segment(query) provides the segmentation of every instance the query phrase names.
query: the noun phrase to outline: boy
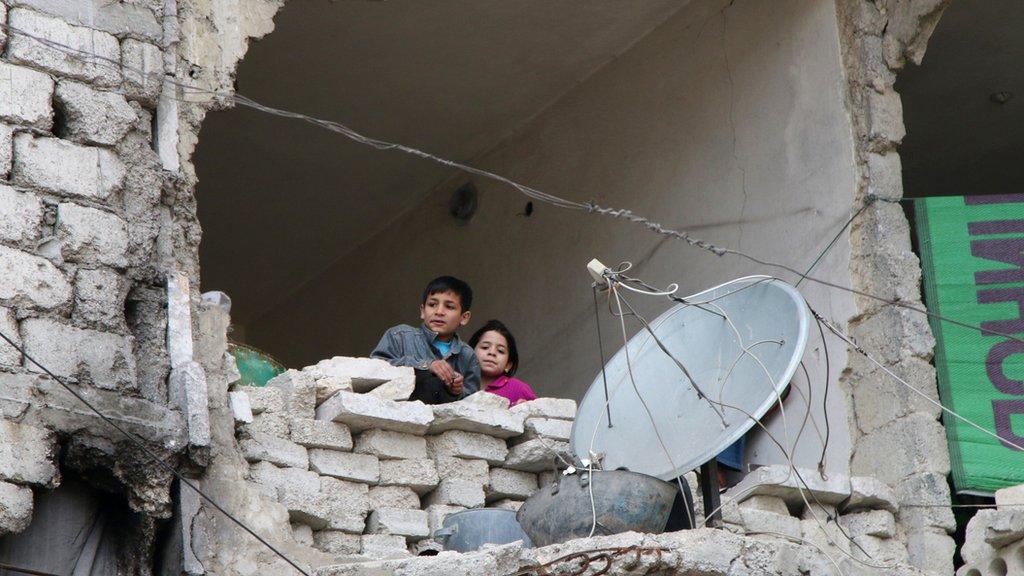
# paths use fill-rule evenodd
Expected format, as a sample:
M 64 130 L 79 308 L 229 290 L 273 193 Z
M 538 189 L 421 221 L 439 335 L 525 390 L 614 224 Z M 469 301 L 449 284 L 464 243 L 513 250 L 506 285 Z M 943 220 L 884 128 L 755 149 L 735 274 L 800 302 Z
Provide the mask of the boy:
M 398 325 L 387 330 L 370 356 L 385 359 L 392 365 L 414 367 L 416 374 L 416 385 L 410 400 L 418 400 L 428 404 L 438 404 L 456 401 L 479 390 L 480 368 L 474 351 L 460 340 L 456 333 L 458 328 L 467 324 L 471 317 L 472 290 L 466 282 L 450 276 L 442 276 L 430 281 L 423 292 L 420 315 L 423 324 L 418 328 L 406 325 Z

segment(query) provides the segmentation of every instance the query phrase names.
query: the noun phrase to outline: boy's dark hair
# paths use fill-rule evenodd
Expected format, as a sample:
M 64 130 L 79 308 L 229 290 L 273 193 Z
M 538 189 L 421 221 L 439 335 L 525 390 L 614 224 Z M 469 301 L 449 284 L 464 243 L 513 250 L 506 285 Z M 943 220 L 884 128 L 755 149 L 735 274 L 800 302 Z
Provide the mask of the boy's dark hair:
M 491 331 L 495 331 L 502 335 L 506 340 L 508 344 L 508 370 L 505 372 L 510 376 L 514 375 L 518 367 L 518 354 L 515 339 L 507 327 L 500 320 L 492 319 L 474 333 L 467 344 L 474 349 L 485 333 Z
M 459 296 L 460 301 L 463 312 L 470 310 L 472 304 L 473 294 L 471 287 L 466 282 L 451 276 L 440 276 L 430 281 L 427 285 L 423 292 L 422 301 L 425 304 L 429 296 L 433 294 L 447 292 L 452 292 Z

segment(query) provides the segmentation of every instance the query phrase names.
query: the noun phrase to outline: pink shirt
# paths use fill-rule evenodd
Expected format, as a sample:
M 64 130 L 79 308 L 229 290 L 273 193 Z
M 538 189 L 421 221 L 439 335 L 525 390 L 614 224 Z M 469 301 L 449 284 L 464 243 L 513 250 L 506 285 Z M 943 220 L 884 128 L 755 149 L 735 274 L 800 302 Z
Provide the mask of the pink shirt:
M 536 399 L 537 397 L 528 384 L 516 378 L 505 375 L 502 375 L 495 379 L 491 384 L 487 385 L 485 391 L 507 398 L 510 402 L 510 406 L 522 402 Z

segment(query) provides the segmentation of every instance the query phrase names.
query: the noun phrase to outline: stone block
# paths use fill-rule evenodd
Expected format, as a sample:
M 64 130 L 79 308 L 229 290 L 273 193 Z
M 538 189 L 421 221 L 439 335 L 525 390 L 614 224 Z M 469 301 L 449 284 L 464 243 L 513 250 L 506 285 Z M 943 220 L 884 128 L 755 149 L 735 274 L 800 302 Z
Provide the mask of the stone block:
M 284 392 L 284 410 L 287 416 L 292 419 L 313 419 L 315 415 L 315 399 L 316 393 L 314 380 L 306 374 L 295 370 L 288 370 L 276 376 L 267 382 L 266 387 L 273 388 L 281 388 Z
M 314 536 L 312 528 L 306 524 L 298 523 L 291 523 L 292 537 L 298 543 L 307 546 L 314 546 Z
M 438 485 L 439 479 L 434 461 L 428 459 L 413 459 L 409 460 L 385 460 L 380 462 L 380 484 L 387 486 L 406 486 L 421 495 L 433 489 Z
M 239 386 L 234 390 L 246 394 L 249 398 L 250 405 L 254 415 L 262 413 L 266 411 L 273 412 L 280 412 L 284 410 L 284 391 L 278 388 L 273 388 L 249 386 Z
M 321 551 L 329 554 L 338 555 L 348 555 L 359 554 L 361 550 L 361 536 L 357 534 L 351 534 L 338 530 L 322 530 L 312 534 L 312 546 Z
M 311 494 L 318 494 L 321 489 L 321 479 L 317 473 L 302 468 L 280 467 L 266 461 L 260 461 L 251 465 L 249 475 L 250 480 L 260 486 L 266 494 L 276 500 L 280 500 L 283 491 L 301 492 Z
M 59 473 L 57 465 L 58 450 L 55 435 L 47 429 L 13 422 L 8 420 L 0 420 L 0 480 L 17 484 L 24 484 L 53 487 L 59 482 Z
M 829 504 L 819 504 L 812 501 L 809 505 L 805 506 L 801 512 L 800 518 L 804 520 L 811 520 L 825 522 L 838 517 L 837 507 Z
M 1024 506 L 1024 484 L 1019 485 L 996 490 L 994 495 L 997 507 Z
M 511 412 L 524 415 L 525 418 L 531 418 L 535 417 L 574 420 L 576 413 L 576 402 L 570 399 L 548 398 L 537 398 L 539 399 L 520 403 L 510 408 Z
M 308 448 L 320 448 L 338 451 L 351 451 L 353 447 L 353 441 L 351 433 L 345 425 L 333 422 L 309 419 L 293 419 L 290 424 L 291 440 Z
M 439 479 L 459 479 L 473 482 L 482 486 L 486 485 L 490 482 L 489 465 L 486 460 L 472 460 L 451 456 L 438 455 L 434 458 L 438 472 Z
M 324 502 L 329 514 L 329 528 L 354 533 L 362 533 L 365 527 L 365 518 L 369 509 L 368 486 L 361 483 L 349 482 L 326 476 L 321 478 L 321 495 L 325 498 Z
M 209 397 L 205 371 L 197 362 L 191 361 L 179 365 L 172 368 L 168 382 L 169 401 L 180 409 L 186 420 L 189 446 L 194 447 L 205 447 L 209 446 L 211 439 L 209 416 Z
M 827 505 L 838 505 L 850 497 L 850 477 L 837 473 L 831 473 L 827 479 L 821 477 L 816 470 L 797 468 L 800 478 L 786 465 L 772 465 L 758 468 L 746 476 L 742 481 L 732 488 L 723 496 L 723 500 L 735 498 L 743 499 L 758 495 L 775 496 L 781 498 L 790 506 L 804 506 L 803 490 L 809 489 L 814 498 L 808 494 L 807 498 Z
M 29 64 L 56 74 L 82 80 L 104 87 L 116 87 L 120 81 L 120 44 L 115 36 L 94 29 L 71 25 L 57 18 L 49 17 L 27 9 L 17 8 L 11 10 L 8 17 L 10 26 L 21 31 L 10 35 L 7 57 L 13 62 Z M 53 42 L 97 57 L 91 58 L 76 57 L 65 51 L 49 46 L 29 37 L 28 35 L 45 38 Z
M 159 47 L 149 43 L 129 38 L 124 40 L 121 45 L 121 58 L 123 67 L 124 91 L 129 98 L 140 100 L 151 106 L 155 104 L 161 93 L 165 75 L 164 70 L 163 54 Z
M 428 518 L 428 525 L 431 533 L 442 527 L 444 518 L 451 514 L 466 510 L 467 508 L 459 506 L 441 505 L 436 504 L 430 505 L 425 508 Z
M 242 453 L 246 460 L 250 462 L 265 461 L 285 467 L 291 467 L 305 469 L 309 467 L 309 455 L 305 448 L 288 440 L 257 433 L 247 437 L 243 437 L 239 443 Z
M 370 513 L 367 523 L 367 532 L 371 534 L 387 534 L 403 536 L 408 540 L 413 541 L 429 536 L 427 513 L 422 510 L 414 510 L 398 508 L 379 508 Z
M 125 389 L 135 387 L 135 365 L 131 346 L 126 336 L 94 330 L 75 328 L 48 318 L 28 318 L 21 323 L 21 330 L 26 353 L 57 375 L 72 378 L 106 389 Z M 26 359 L 25 368 L 38 373 L 41 369 Z
M 376 397 L 387 400 L 396 401 L 403 401 L 408 400 L 414 391 L 415 387 L 415 382 L 414 378 L 402 378 L 387 382 L 376 387 L 367 393 Z
M 883 154 L 871 152 L 867 154 L 868 169 L 870 176 L 868 192 L 880 198 L 895 200 L 902 198 L 903 192 L 901 161 L 899 155 L 894 152 Z
M 483 507 L 485 503 L 485 493 L 483 487 L 470 481 L 455 479 L 441 480 L 436 489 L 425 497 L 424 502 L 428 505 L 440 505 L 459 506 L 467 508 L 476 508 Z
M 375 456 L 321 449 L 309 449 L 309 463 L 311 468 L 321 474 L 343 479 L 369 483 L 377 483 L 380 478 L 380 462 Z
M 573 422 L 569 420 L 556 419 L 550 418 L 527 418 L 524 424 L 524 434 L 513 440 L 517 443 L 539 437 L 559 441 L 568 442 L 570 439 Z
M 128 283 L 121 274 L 109 269 L 79 269 L 75 279 L 75 300 L 73 317 L 77 320 L 100 328 L 117 331 L 123 331 L 126 325 L 124 313 L 128 287 Z
M 75 2 L 67 2 L 63 0 L 19 0 L 18 4 L 57 17 L 72 24 L 84 26 L 119 36 L 130 34 L 147 38 L 156 42 L 162 38 L 163 28 L 154 9 L 140 3 L 112 3 L 105 0 L 79 0 Z
M 789 510 L 787 504 L 782 498 L 776 496 L 760 495 L 755 495 L 739 503 L 740 508 L 750 508 L 783 515 L 789 515 Z
M 984 531 L 984 541 L 994 548 L 1001 548 L 1024 538 L 1024 510 L 1014 509 L 998 510 L 990 516 L 989 522 Z
M 232 412 L 232 416 L 236 423 L 251 423 L 254 417 L 250 403 L 249 396 L 243 392 L 233 391 L 229 393 L 229 405 Z
M 832 522 L 820 521 L 809 519 L 801 520 L 802 537 L 806 542 L 819 547 L 826 553 L 836 558 L 848 556 L 850 549 L 850 541 L 839 526 Z
M 524 503 L 524 501 L 511 499 L 506 498 L 506 499 L 497 500 L 489 505 L 488 507 L 493 508 L 506 509 L 516 511 L 518 511 Z
M 13 138 L 14 130 L 12 126 L 6 124 L 0 123 L 0 179 L 8 179 L 13 164 Z M 0 229 L 0 234 L 4 233 L 1 227 Z M 4 207 L 0 204 L 0 211 Z
M 117 215 L 102 210 L 66 203 L 58 205 L 56 229 L 62 257 L 67 261 L 90 263 L 96 262 L 120 268 L 127 266 L 128 235 L 126 222 Z
M 374 358 L 360 358 L 339 356 L 329 359 L 325 359 L 312 366 L 304 367 L 303 371 L 309 373 L 315 379 L 330 377 L 336 377 L 350 382 L 353 390 L 360 393 L 368 392 L 385 383 L 397 380 L 405 380 L 414 382 L 415 378 L 414 370 L 410 367 L 394 366 L 383 360 Z
M 68 81 L 59 81 L 56 91 L 56 100 L 64 121 L 64 130 L 60 137 L 88 144 L 111 146 L 122 140 L 138 116 L 123 96 L 115 93 L 98 91 L 78 82 Z
M 367 430 L 357 437 L 354 450 L 359 453 L 374 455 L 381 459 L 423 459 L 427 457 L 426 444 L 425 438 L 418 436 L 386 430 Z
M 924 398 L 938 401 L 935 368 L 925 359 L 914 357 L 904 357 L 893 363 L 887 363 L 891 370 L 916 390 L 925 393 L 923 397 L 894 380 L 880 369 L 861 358 L 855 357 L 850 361 L 852 395 L 857 424 L 861 431 L 866 434 L 873 432 L 895 420 L 916 412 L 938 418 L 942 410 Z M 886 269 L 879 272 L 887 279 L 893 275 L 892 270 Z M 893 260 L 907 260 L 895 256 Z M 912 289 L 918 290 L 916 281 Z
M 319 407 L 325 401 L 337 392 L 342 390 L 352 392 L 351 381 L 341 379 L 336 377 L 328 377 L 319 379 L 315 381 L 316 389 L 316 406 Z
M 539 472 L 550 469 L 554 466 L 563 467 L 562 460 L 572 461 L 572 452 L 569 443 L 546 440 L 539 437 L 511 447 L 505 462 L 505 467 L 517 470 L 532 472 Z
M 365 556 L 372 558 L 382 559 L 387 558 L 401 558 L 409 555 L 405 536 L 385 534 L 366 534 L 361 537 L 361 544 L 360 553 Z
M 742 520 L 742 526 L 747 533 L 755 533 L 771 535 L 781 535 L 797 539 L 802 537 L 802 526 L 800 520 L 787 514 L 777 514 L 751 508 L 740 508 L 740 516 Z
M 503 440 L 482 434 L 457 430 L 443 432 L 436 436 L 427 437 L 427 446 L 428 454 L 435 458 L 439 456 L 453 456 L 470 459 L 478 459 L 485 460 L 494 465 L 501 465 L 509 454 L 508 447 Z
M 941 530 L 924 530 L 922 531 L 909 531 L 906 535 L 906 547 L 909 563 L 927 574 L 954 574 L 954 556 L 956 545 L 955 540 Z
M 906 546 L 900 540 L 889 538 L 882 538 L 866 535 L 852 538 L 853 542 L 850 547 L 851 554 L 855 559 L 868 562 L 875 565 L 889 565 L 897 563 L 905 563 L 909 560 Z
M 498 500 L 504 498 L 525 499 L 532 495 L 538 488 L 537 474 L 502 468 L 492 468 L 489 473 L 489 482 L 485 491 L 488 501 Z
M 923 414 L 912 414 L 892 422 L 872 433 L 864 436 L 857 442 L 851 462 L 851 470 L 854 474 L 871 475 L 886 483 L 893 484 L 915 474 L 933 472 L 946 474 L 951 470 L 945 433 L 941 424 L 930 416 Z
M 431 408 L 419 402 L 397 402 L 379 399 L 370 395 L 339 391 L 316 408 L 316 419 L 345 423 L 354 431 L 361 431 L 367 429 L 381 429 L 420 435 L 424 434 L 433 418 Z
M 371 509 L 386 508 L 397 508 L 420 509 L 420 498 L 412 489 L 405 486 L 377 486 L 370 489 L 368 495 Z
M 873 90 L 866 91 L 867 97 L 867 114 L 869 138 L 873 141 L 885 145 L 892 144 L 899 144 L 906 133 L 903 117 L 902 103 L 899 94 L 890 88 L 880 92 Z
M 477 398 L 495 395 L 483 393 L 477 393 L 459 401 L 433 406 L 434 419 L 430 426 L 429 433 L 434 434 L 450 430 L 458 430 L 486 434 L 500 438 L 508 438 L 522 434 L 524 417 L 507 409 L 489 406 Z
M 289 440 L 296 441 L 290 437 L 290 431 L 289 422 L 286 417 L 279 413 L 263 413 L 253 416 L 253 422 L 243 427 L 244 432 L 251 434 L 261 434 Z
M 886 538 L 892 538 L 896 536 L 895 518 L 892 513 L 884 510 L 873 510 L 840 516 L 839 523 L 851 537 L 866 535 Z
M 19 133 L 14 136 L 14 162 L 12 170 L 12 179 L 15 183 L 57 194 L 102 200 L 121 188 L 126 173 L 123 162 L 110 150 L 79 145 L 55 138 L 33 136 L 27 133 Z
M 47 131 L 51 129 L 53 116 L 52 101 L 55 85 L 49 75 L 31 69 L 0 61 L 0 120 L 14 124 L 25 125 Z
M 296 490 L 283 489 L 280 493 L 280 503 L 288 510 L 290 521 L 305 524 L 316 530 L 327 528 L 330 524 L 331 509 L 327 504 L 326 497 L 318 493 L 312 493 Z
M 13 309 L 0 307 L 0 331 L 9 338 L 13 340 L 19 347 L 23 344 L 18 330 L 16 315 Z M 20 367 L 23 359 L 21 353 L 13 346 L 9 344 L 4 340 L 0 340 L 0 366 Z
M 62 306 L 70 300 L 72 295 L 72 287 L 62 272 L 46 259 L 4 246 L 0 245 L 0 304 L 16 307 L 49 309 Z
M 873 477 L 853 476 L 851 480 L 851 496 L 842 506 L 843 512 L 866 509 L 882 509 L 896 514 L 899 508 L 894 491 L 885 483 Z
M 6 482 L 0 482 L 0 534 L 20 533 L 31 523 L 33 509 L 33 493 L 30 487 L 20 486 Z

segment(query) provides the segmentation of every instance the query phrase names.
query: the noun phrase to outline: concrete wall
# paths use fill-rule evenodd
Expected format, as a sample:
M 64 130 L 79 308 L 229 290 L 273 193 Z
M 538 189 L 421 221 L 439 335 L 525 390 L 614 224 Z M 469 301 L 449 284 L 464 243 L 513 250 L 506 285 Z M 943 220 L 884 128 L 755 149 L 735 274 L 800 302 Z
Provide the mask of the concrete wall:
M 724 245 L 739 248 L 801 268 L 807 267 L 849 216 L 854 184 L 851 130 L 846 112 L 834 7 L 830 1 L 807 0 L 766 3 L 695 2 L 568 94 L 518 134 L 473 163 L 567 198 L 629 208 Z M 630 259 L 636 274 L 655 284 L 680 283 L 682 293 L 690 293 L 739 276 L 775 272 L 734 258 L 720 258 L 650 233 L 635 225 L 536 204 L 533 217 L 519 216 L 527 199 L 502 186 L 474 178 L 480 192 L 480 211 L 468 225 L 458 226 L 446 215 L 449 193 L 464 180 L 456 179 L 413 207 L 392 228 L 359 246 L 273 313 L 246 327 L 249 340 L 297 366 L 336 354 L 366 354 L 389 324 L 416 321 L 420 290 L 429 278 L 445 272 L 464 277 L 476 288 L 473 327 L 493 316 L 507 321 L 521 342 L 522 374 L 541 394 L 579 398 L 599 368 L 590 284 L 583 267 L 594 256 L 611 265 Z M 851 298 L 806 283 L 801 287 L 820 312 L 842 323 L 853 311 Z M 815 273 L 849 285 L 848 241 L 839 241 Z M 846 469 L 843 395 L 830 397 L 834 441 L 839 446 L 831 465 Z M 808 359 L 819 400 L 823 375 L 820 347 L 812 342 Z M 603 327 L 609 355 L 622 344 L 610 322 Z M 653 316 L 667 307 L 667 302 L 641 301 L 640 310 Z M 751 453 L 760 460 L 773 459 L 766 444 L 756 442 Z M 832 347 L 833 367 L 845 365 L 843 350 Z M 821 447 L 816 438 L 803 459 L 810 464 Z

